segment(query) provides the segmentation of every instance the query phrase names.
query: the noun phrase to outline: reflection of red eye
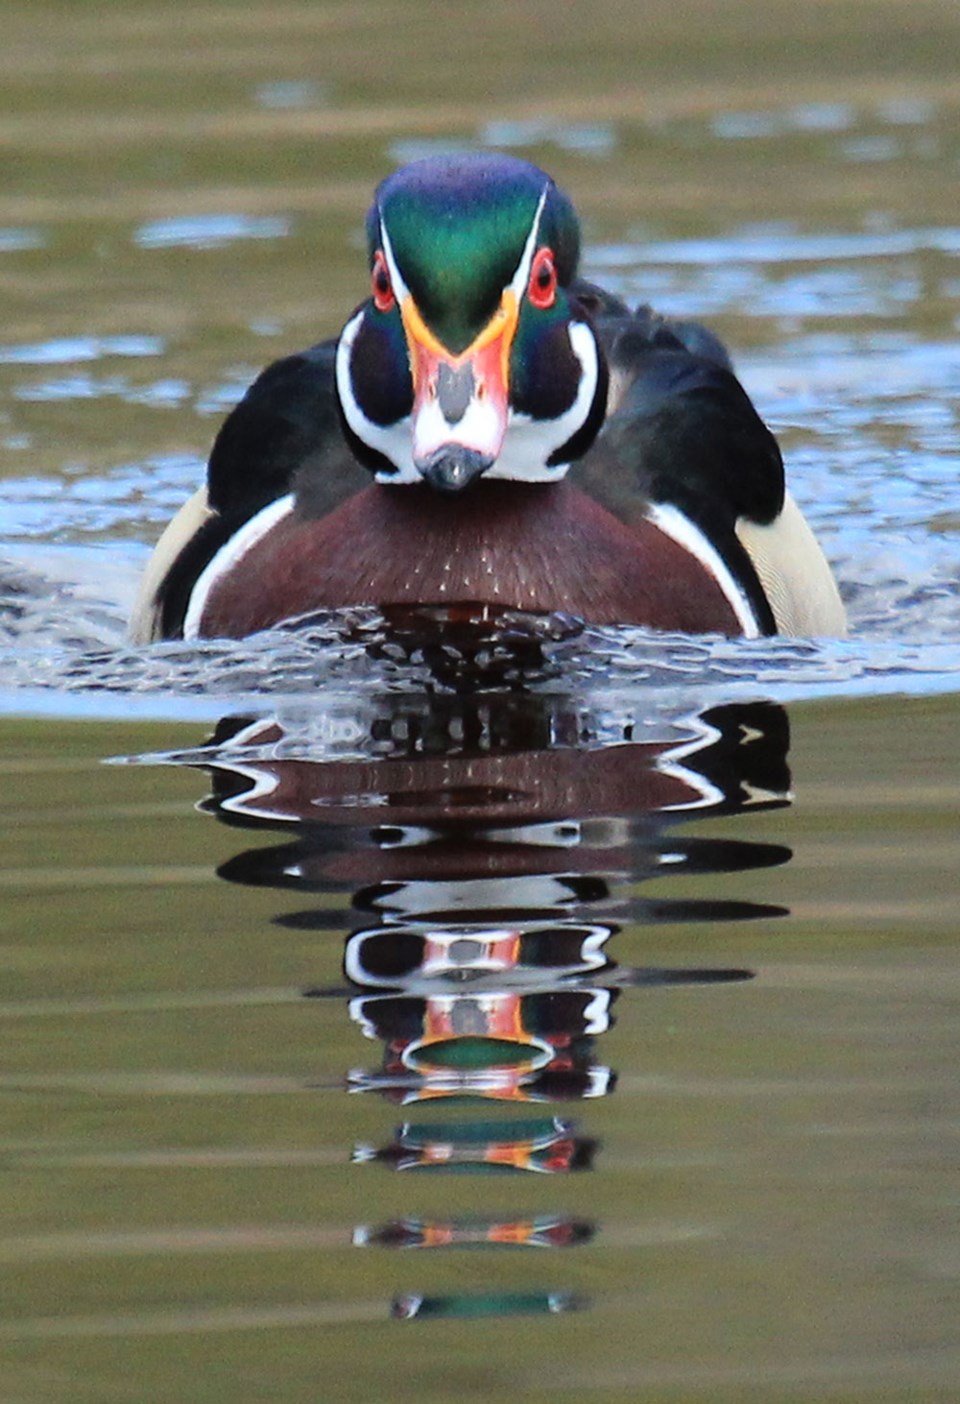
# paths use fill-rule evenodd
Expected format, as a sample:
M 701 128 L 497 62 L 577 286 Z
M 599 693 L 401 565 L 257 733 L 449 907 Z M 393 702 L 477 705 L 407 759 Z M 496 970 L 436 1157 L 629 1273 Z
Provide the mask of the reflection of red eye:
M 557 276 L 552 249 L 544 247 L 537 251 L 532 264 L 527 295 L 529 300 L 536 308 L 543 309 L 551 308 L 555 300 L 557 284 Z
M 395 300 L 385 256 L 382 250 L 378 250 L 375 255 L 372 271 L 372 291 L 374 304 L 380 312 L 389 312 L 395 306 Z

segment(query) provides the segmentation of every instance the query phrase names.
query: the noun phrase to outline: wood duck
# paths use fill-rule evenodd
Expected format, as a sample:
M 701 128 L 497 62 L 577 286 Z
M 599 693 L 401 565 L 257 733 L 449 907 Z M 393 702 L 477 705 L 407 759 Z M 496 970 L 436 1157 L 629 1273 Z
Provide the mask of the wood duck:
M 262 373 L 223 424 L 212 449 L 206 483 L 169 524 L 148 565 L 132 621 L 133 638 L 240 636 L 323 609 L 352 605 L 474 607 L 567 612 L 595 622 L 743 636 L 845 633 L 844 609 L 821 549 L 785 486 L 781 451 L 740 384 L 720 340 L 696 323 L 668 321 L 645 307 L 635 310 L 578 277 L 579 225 L 570 201 L 541 169 L 508 155 L 472 154 L 419 160 L 382 181 L 367 219 L 371 289 L 337 338 L 275 362 Z

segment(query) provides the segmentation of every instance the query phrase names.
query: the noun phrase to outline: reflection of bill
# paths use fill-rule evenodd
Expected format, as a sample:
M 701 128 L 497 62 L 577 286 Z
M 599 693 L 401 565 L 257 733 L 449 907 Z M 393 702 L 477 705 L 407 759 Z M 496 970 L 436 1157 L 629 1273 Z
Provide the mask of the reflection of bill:
M 543 1215 L 532 1219 L 498 1220 L 472 1218 L 448 1221 L 411 1219 L 394 1220 L 377 1226 L 361 1225 L 354 1230 L 352 1243 L 359 1247 L 373 1246 L 396 1249 L 488 1248 L 566 1248 L 586 1244 L 594 1238 L 596 1231 L 594 1224 L 584 1220 Z

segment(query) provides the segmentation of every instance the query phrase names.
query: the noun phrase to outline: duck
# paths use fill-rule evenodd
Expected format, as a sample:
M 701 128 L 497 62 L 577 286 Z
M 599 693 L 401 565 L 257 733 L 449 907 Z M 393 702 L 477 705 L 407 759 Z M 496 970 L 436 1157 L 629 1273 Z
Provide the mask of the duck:
M 843 635 L 847 625 L 837 585 L 818 542 L 786 485 L 781 449 L 736 376 L 727 348 L 709 328 L 628 304 L 579 275 L 580 225 L 572 202 L 547 173 L 512 154 L 474 153 L 430 157 L 401 167 L 380 183 L 366 221 L 370 288 L 336 337 L 276 361 L 262 372 L 224 421 L 212 447 L 204 483 L 167 526 L 148 563 L 131 620 L 132 640 L 238 638 L 349 605 L 559 613 L 594 623 L 730 636 Z

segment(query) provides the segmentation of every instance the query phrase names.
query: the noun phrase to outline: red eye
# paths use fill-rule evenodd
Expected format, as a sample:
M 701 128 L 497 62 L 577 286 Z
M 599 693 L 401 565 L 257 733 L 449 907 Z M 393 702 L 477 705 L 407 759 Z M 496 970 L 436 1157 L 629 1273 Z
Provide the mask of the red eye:
M 549 247 L 543 247 L 537 251 L 532 264 L 527 295 L 531 304 L 538 309 L 548 309 L 554 304 L 557 286 L 557 276 L 553 252 Z
M 375 306 L 380 312 L 388 312 L 395 306 L 395 300 L 385 256 L 382 250 L 378 250 L 375 255 L 372 271 L 372 293 Z

